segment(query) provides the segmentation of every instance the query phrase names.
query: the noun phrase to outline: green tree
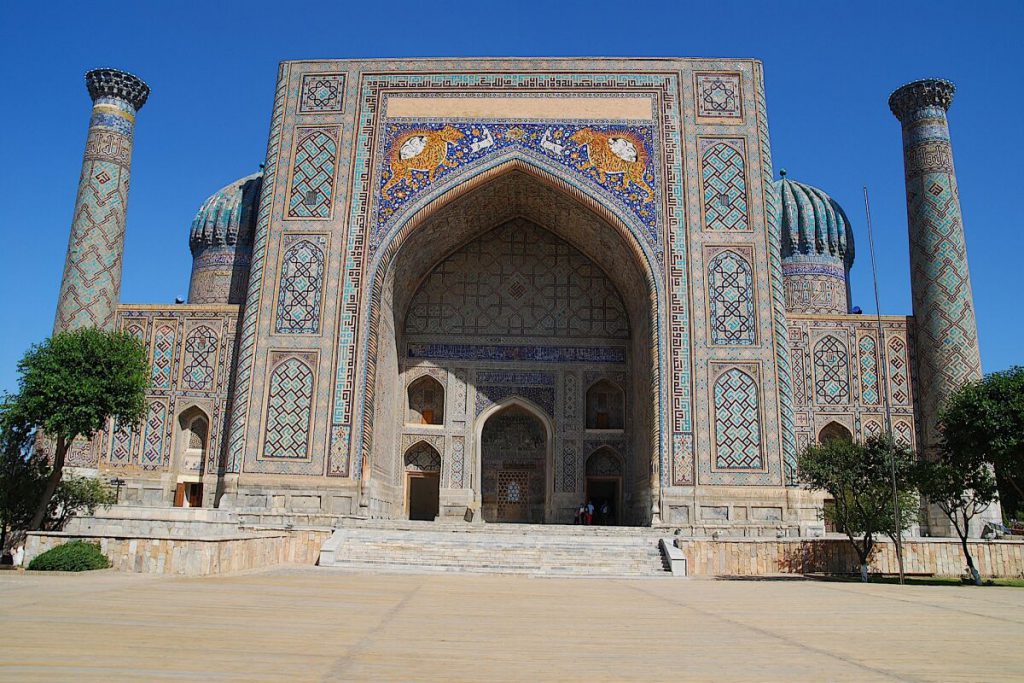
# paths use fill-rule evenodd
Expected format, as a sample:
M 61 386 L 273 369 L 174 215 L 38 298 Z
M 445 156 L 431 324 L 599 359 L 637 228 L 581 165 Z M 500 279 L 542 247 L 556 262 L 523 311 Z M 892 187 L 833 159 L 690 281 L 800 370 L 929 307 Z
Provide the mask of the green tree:
M 915 488 L 916 457 L 909 449 L 895 444 L 887 437 L 874 437 L 861 444 L 839 439 L 829 440 L 822 444 L 808 446 L 798 459 L 799 477 L 806 489 L 823 491 L 832 497 L 834 503 L 825 509 L 825 519 L 846 534 L 859 559 L 862 581 L 867 581 L 869 559 L 879 534 L 895 540 L 916 518 L 917 502 Z M 894 463 L 900 512 L 899 527 L 894 512 L 893 485 L 893 467 Z
M 967 384 L 952 394 L 945 404 L 941 419 L 943 434 L 943 453 L 969 454 L 994 466 L 1003 512 L 1010 519 L 1020 510 L 1024 501 L 1024 367 L 1016 366 L 1008 370 L 989 374 L 981 380 Z
M 48 469 L 40 459 L 31 457 L 34 432 L 23 425 L 12 423 L 9 411 L 5 409 L 0 417 L 0 553 L 7 554 L 12 532 L 26 529 L 31 519 Z
M 52 499 L 60 483 L 67 453 L 76 438 L 90 439 L 111 419 L 121 425 L 133 425 L 139 422 L 145 410 L 144 394 L 148 381 L 147 355 L 143 345 L 128 334 L 105 332 L 90 327 L 57 334 L 29 350 L 17 366 L 20 374 L 18 393 L 9 400 L 14 423 L 40 430 L 55 443 L 51 468 L 29 524 L 29 530 L 40 529 L 46 520 Z
M 980 515 L 998 498 L 997 484 L 990 464 L 981 453 L 970 450 L 965 451 L 953 448 L 948 444 L 943 442 L 939 461 L 921 463 L 919 478 L 920 490 L 929 502 L 937 506 L 950 521 L 960 539 L 968 570 L 975 584 L 981 585 L 980 574 L 976 568 L 967 541 L 971 520 Z

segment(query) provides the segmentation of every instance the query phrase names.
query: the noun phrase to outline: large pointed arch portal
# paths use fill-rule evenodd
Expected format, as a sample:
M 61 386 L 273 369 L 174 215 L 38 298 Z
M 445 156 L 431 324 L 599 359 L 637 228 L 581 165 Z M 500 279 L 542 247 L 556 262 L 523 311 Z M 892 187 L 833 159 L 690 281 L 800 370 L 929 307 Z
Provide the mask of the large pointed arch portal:
M 585 487 L 585 458 L 599 439 L 629 458 L 631 479 L 624 483 L 624 517 L 631 523 L 648 523 L 657 500 L 663 448 L 663 400 L 664 341 L 661 329 L 663 299 L 656 261 L 647 244 L 618 213 L 565 179 L 520 158 L 512 158 L 468 178 L 456 178 L 437 188 L 434 198 L 396 227 L 377 251 L 370 268 L 372 287 L 363 333 L 361 421 L 355 424 L 355 437 L 362 440 L 356 467 L 364 482 L 364 496 L 384 501 L 400 494 L 400 444 L 431 428 L 444 444 L 441 490 L 441 514 L 478 513 L 483 497 L 472 454 L 480 451 L 474 426 L 480 413 L 511 395 L 526 397 L 546 411 L 551 423 L 551 467 L 546 469 L 546 490 L 552 491 L 544 521 L 570 521 Z M 410 427 L 404 423 L 407 377 L 427 371 L 444 385 L 446 400 L 444 425 Z M 625 428 L 608 430 L 586 429 L 585 389 L 603 378 L 625 387 Z M 452 324 L 452 314 L 472 306 L 476 318 Z M 434 317 L 435 325 L 419 325 L 409 317 Z M 598 302 L 592 292 L 609 292 Z

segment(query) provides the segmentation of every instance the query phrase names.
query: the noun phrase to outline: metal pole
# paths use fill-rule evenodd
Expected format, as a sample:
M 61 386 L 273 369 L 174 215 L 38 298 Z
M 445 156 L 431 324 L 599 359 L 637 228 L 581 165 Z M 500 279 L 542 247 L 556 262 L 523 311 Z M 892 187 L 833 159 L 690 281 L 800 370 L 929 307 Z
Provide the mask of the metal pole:
M 883 402 L 885 413 L 885 430 L 890 444 L 894 444 L 892 424 L 891 406 L 889 396 L 888 365 L 886 355 L 887 350 L 880 310 L 880 299 L 878 286 L 877 271 L 868 190 L 864 185 L 863 190 L 871 261 L 879 344 L 879 363 L 881 367 L 882 390 Z M 894 454 L 890 461 L 892 490 L 896 531 L 895 539 L 900 585 L 905 584 L 901 542 L 902 529 L 898 495 L 895 459 Z

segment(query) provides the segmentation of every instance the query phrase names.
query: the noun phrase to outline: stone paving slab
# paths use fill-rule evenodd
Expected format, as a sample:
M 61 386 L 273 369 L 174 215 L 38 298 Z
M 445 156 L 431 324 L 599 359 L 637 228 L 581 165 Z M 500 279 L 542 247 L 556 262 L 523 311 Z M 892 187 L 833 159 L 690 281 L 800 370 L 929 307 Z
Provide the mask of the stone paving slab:
M 232 681 L 407 680 L 498 681 L 531 680 L 615 681 L 1018 681 L 1024 679 L 1024 589 L 841 584 L 804 581 L 629 580 L 625 579 L 532 579 L 524 576 L 361 574 L 298 567 L 232 576 L 181 578 L 100 572 L 83 575 L 0 572 L 0 679 L 26 681 Z

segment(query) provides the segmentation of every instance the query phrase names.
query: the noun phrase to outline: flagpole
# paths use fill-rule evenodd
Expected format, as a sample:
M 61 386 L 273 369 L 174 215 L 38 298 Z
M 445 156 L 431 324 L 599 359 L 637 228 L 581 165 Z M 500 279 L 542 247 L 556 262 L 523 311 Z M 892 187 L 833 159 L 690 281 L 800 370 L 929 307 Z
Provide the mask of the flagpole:
M 881 367 L 882 390 L 883 402 L 885 413 L 885 429 L 890 445 L 894 444 L 892 425 L 892 418 L 889 391 L 888 364 L 886 357 L 887 348 L 881 314 L 876 261 L 868 189 L 864 185 L 863 190 L 873 281 L 879 349 L 879 363 Z M 895 542 L 898 564 L 900 586 L 905 583 L 901 538 L 902 532 L 897 483 L 895 459 L 894 451 L 890 460 L 892 490 L 896 533 Z

